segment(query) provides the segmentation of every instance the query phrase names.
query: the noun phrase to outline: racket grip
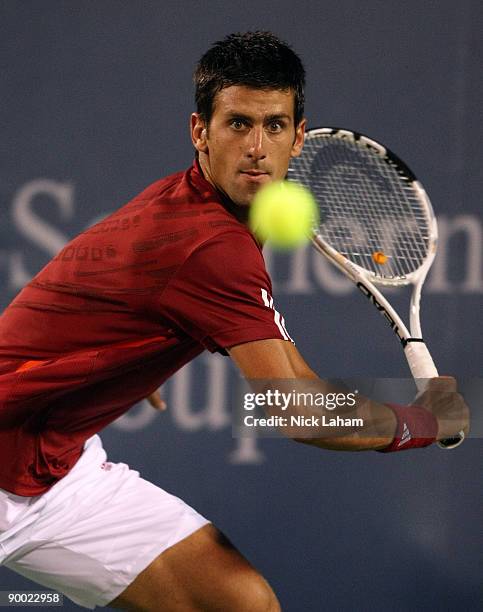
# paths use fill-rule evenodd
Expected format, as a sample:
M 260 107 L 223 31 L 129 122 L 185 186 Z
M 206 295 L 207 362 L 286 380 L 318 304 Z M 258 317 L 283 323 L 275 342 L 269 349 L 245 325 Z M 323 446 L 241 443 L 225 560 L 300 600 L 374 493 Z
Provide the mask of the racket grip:
M 424 342 L 409 342 L 404 349 L 409 366 L 419 392 L 422 393 L 425 389 L 428 383 L 428 379 L 433 378 L 438 376 L 438 372 L 431 356 Z M 457 447 L 464 439 L 464 432 L 461 431 L 453 437 L 442 440 L 437 443 L 440 448 L 447 449 L 451 449 Z
M 408 342 L 404 350 L 409 366 L 419 392 L 425 391 L 428 379 L 433 378 L 438 376 L 438 372 L 431 356 L 424 342 Z

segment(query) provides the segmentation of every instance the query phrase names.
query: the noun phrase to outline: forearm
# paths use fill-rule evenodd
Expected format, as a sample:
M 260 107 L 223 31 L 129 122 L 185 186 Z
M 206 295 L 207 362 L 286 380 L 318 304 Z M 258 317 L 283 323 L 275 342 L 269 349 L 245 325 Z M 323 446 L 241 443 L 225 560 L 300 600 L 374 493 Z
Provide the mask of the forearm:
M 346 415 L 342 417 L 346 423 L 348 419 L 356 423 L 362 419 L 363 427 L 355 429 L 349 426 L 339 427 L 332 427 L 327 431 L 321 431 L 320 437 L 314 437 L 317 432 L 313 432 L 309 437 L 292 437 L 295 441 L 329 450 L 352 451 L 377 450 L 386 447 L 392 442 L 396 428 L 396 418 L 392 410 L 386 406 L 367 400 L 365 405 L 355 410 L 353 416 Z M 337 420 L 335 414 L 331 419 Z
M 278 416 L 274 425 L 282 424 L 280 431 L 286 436 L 303 443 L 328 449 L 353 451 L 360 450 L 382 450 L 391 452 L 427 446 L 436 440 L 446 439 L 456 435 L 467 434 L 469 427 L 469 412 L 464 400 L 457 392 L 456 380 L 449 378 L 436 378 L 428 381 L 428 386 L 423 394 L 418 395 L 417 406 L 386 406 L 357 395 L 357 401 L 343 406 L 305 406 L 300 402 L 288 401 L 284 406 L 263 404 L 268 416 Z M 319 378 L 308 365 L 291 342 L 280 340 L 270 339 L 245 343 L 230 348 L 230 355 L 254 391 L 262 395 L 267 392 L 284 391 L 289 397 L 295 385 L 297 391 L 315 394 L 338 393 L 344 391 Z M 343 419 L 342 425 L 337 424 L 337 417 Z
M 309 379 L 262 381 L 251 381 L 252 387 L 267 400 L 264 408 L 267 415 L 276 417 L 282 434 L 299 442 L 327 449 L 353 451 L 381 449 L 389 445 L 393 440 L 397 424 L 395 415 L 389 407 L 338 387 L 315 377 Z
M 379 450 L 388 446 L 391 442 L 393 438 L 383 438 L 379 437 L 375 438 L 360 437 L 356 435 L 349 435 L 336 438 L 321 438 L 315 439 L 293 438 L 294 441 L 328 450 L 347 451 L 356 451 Z

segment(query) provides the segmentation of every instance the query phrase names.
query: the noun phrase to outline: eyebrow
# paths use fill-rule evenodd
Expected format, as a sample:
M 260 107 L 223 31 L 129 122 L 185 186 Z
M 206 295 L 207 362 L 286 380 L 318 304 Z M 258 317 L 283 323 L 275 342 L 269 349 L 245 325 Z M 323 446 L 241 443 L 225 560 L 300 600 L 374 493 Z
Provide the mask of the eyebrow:
M 271 115 L 266 119 L 270 121 L 271 121 L 279 119 L 285 119 L 290 121 L 292 117 L 285 113 L 278 113 L 280 114 L 275 114 Z
M 268 122 L 276 120 L 284 119 L 290 121 L 292 120 L 289 114 L 283 113 L 274 113 L 264 118 L 264 121 L 268 121 Z M 238 118 L 243 119 L 252 122 L 253 118 L 241 112 L 237 112 L 236 110 L 231 110 L 226 113 L 229 118 Z

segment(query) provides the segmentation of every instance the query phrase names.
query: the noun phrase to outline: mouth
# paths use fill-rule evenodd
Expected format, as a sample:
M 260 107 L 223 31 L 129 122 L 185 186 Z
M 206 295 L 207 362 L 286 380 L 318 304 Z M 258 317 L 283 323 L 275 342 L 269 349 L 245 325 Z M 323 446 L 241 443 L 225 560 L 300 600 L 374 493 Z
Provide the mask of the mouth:
M 259 170 L 248 170 L 239 172 L 250 182 L 260 183 L 265 182 L 270 179 L 270 174 L 266 172 Z

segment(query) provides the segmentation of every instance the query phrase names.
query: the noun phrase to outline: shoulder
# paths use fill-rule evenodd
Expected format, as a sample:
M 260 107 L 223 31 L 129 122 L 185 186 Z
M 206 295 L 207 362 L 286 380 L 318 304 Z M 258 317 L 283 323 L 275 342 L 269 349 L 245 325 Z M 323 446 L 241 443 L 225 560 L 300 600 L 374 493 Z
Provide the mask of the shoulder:
M 193 251 L 192 257 L 204 260 L 214 268 L 221 269 L 231 266 L 241 269 L 255 265 L 260 265 L 265 269 L 263 256 L 261 248 L 254 237 L 247 228 L 235 221 L 232 225 L 228 219 L 225 226 L 218 226 L 214 223 L 216 231 L 213 233 Z
M 176 275 L 176 283 L 190 286 L 204 292 L 207 288 L 216 293 L 229 292 L 235 299 L 243 299 L 243 295 L 247 293 L 259 293 L 260 287 L 271 294 L 271 281 L 266 269 L 264 260 L 260 247 L 247 229 L 243 227 L 230 229 L 226 228 L 210 235 L 207 239 L 197 245 L 190 253 Z
M 146 187 L 139 193 L 131 199 L 131 202 L 135 202 L 146 201 L 161 197 L 164 195 L 169 195 L 182 181 L 187 171 L 180 171 L 157 180 Z
M 173 204 L 188 203 L 201 203 L 213 201 L 219 202 L 220 198 L 218 193 L 212 186 L 203 176 L 196 160 L 188 169 L 171 174 L 154 182 L 141 191 L 138 195 L 133 198 L 132 202 L 148 201 L 157 199 L 161 201 L 168 201 Z

